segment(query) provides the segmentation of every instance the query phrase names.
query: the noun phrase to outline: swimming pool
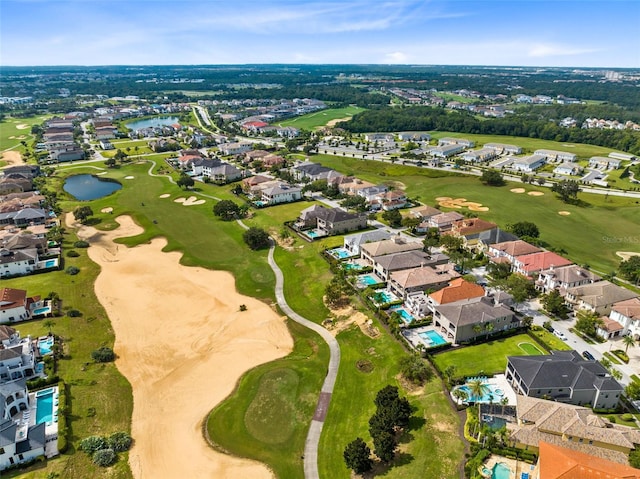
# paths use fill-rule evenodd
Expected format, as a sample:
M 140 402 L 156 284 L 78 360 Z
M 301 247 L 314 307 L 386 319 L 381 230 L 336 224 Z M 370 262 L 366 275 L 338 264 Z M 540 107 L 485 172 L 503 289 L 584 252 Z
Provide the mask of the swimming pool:
M 32 311 L 32 315 L 35 316 L 49 313 L 50 311 L 51 313 L 51 307 L 49 306 L 44 306 L 46 307 L 37 308 Z
M 490 415 L 482 415 L 482 422 L 488 426 L 491 430 L 496 431 L 500 429 L 506 425 L 507 421 L 503 418 Z
M 374 295 L 370 296 L 370 298 L 377 306 L 390 303 L 399 299 L 396 295 L 386 290 L 380 290 L 376 291 Z
M 463 385 L 457 386 L 453 389 L 458 389 L 463 391 L 466 393 L 467 397 L 466 401 L 477 403 L 499 403 L 504 396 L 504 392 L 494 384 L 483 382 L 484 387 L 485 386 L 483 395 L 479 397 L 472 394 L 468 383 Z
M 350 252 L 344 248 L 335 248 L 328 251 L 331 255 L 338 259 L 343 259 L 347 258 L 351 256 Z
M 358 281 L 359 283 L 364 284 L 368 286 L 373 286 L 371 285 L 379 284 L 380 282 L 374 275 L 370 274 L 365 274 L 367 275 L 363 275 L 359 276 Z
M 502 463 L 496 463 L 492 469 L 493 470 L 489 470 L 485 468 L 483 470 L 484 473 L 488 475 L 490 472 L 491 476 L 491 479 L 510 479 L 511 470 L 506 464 Z
M 49 389 L 37 392 L 35 396 L 36 398 L 36 424 L 47 423 L 52 423 L 54 420 L 54 394 L 57 390 L 54 388 L 49 388 Z
M 418 334 L 421 339 L 425 342 L 427 347 L 433 347 L 445 344 L 448 342 L 437 332 L 433 330 L 428 330 Z
M 415 319 L 404 307 L 400 306 L 394 306 L 390 308 L 390 312 L 395 312 L 399 314 L 404 322 L 408 324 L 409 324 L 415 320 Z
M 52 268 L 57 266 L 58 262 L 58 260 L 56 259 L 51 259 L 53 260 L 49 260 L 45 261 L 44 266 L 46 268 Z
M 360 264 L 354 263 L 348 263 L 348 262 L 342 264 L 343 269 L 349 271 L 353 270 L 354 271 L 358 271 L 364 268 Z
M 303 232 L 309 237 L 309 238 L 314 239 L 320 236 L 319 235 L 316 231 L 311 230 Z
M 39 340 L 38 343 L 38 347 L 41 355 L 44 356 L 52 353 L 51 349 L 54 343 L 54 338 L 52 337 L 48 337 L 44 340 Z

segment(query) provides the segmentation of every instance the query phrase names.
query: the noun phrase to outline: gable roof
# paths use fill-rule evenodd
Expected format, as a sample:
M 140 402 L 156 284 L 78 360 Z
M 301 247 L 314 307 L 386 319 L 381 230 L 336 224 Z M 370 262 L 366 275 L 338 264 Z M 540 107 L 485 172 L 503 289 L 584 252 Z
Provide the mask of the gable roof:
M 476 297 L 468 300 L 464 300 L 449 304 L 435 306 L 435 310 L 458 328 L 462 326 L 491 321 L 503 317 L 513 317 L 513 311 L 501 304 L 495 305 L 491 298 L 483 297 Z
M 450 263 L 445 264 L 408 269 L 394 272 L 391 275 L 391 280 L 398 284 L 404 289 L 418 287 L 428 287 L 432 285 L 437 285 L 451 280 L 459 275 L 454 269 L 454 265 Z
M 11 309 L 17 307 L 24 306 L 26 299 L 26 291 L 18 289 L 10 288 L 2 288 L 0 291 L 0 306 L 4 309 Z
M 511 233 L 505 231 L 499 228 L 495 228 L 489 230 L 480 232 L 480 233 L 477 239 L 485 244 L 491 245 L 502 242 L 517 240 L 517 236 Z
M 585 280 L 596 281 L 601 279 L 599 276 L 580 266 L 573 264 L 566 266 L 540 271 L 540 275 L 544 275 L 553 276 L 558 281 L 562 283 L 573 283 Z
M 469 282 L 461 278 L 456 278 L 450 282 L 448 286 L 440 290 L 429 295 L 436 303 L 440 305 L 473 298 L 484 296 L 485 292 L 483 287 L 474 283 Z
M 516 238 L 516 240 L 497 243 L 492 245 L 491 248 L 492 249 L 503 252 L 508 255 L 514 257 L 535 253 L 542 251 L 540 248 L 522 240 Z
M 369 231 L 346 236 L 345 235 L 344 240 L 345 244 L 356 245 L 360 245 L 372 242 L 380 241 L 389 239 L 392 234 L 382 229 L 376 229 L 378 230 Z
M 318 210 L 316 217 L 330 223 L 334 223 L 344 221 L 346 221 L 360 217 L 363 214 L 358 214 L 350 213 L 340 208 L 325 208 L 322 210 Z
M 541 441 L 539 445 L 539 457 L 540 477 L 546 479 L 640 479 L 640 470 L 608 460 Z
M 396 236 L 396 237 L 389 239 L 365 244 L 361 246 L 361 250 L 364 251 L 373 257 L 413 250 L 423 250 L 423 244 L 418 242 L 408 242 L 400 237 Z
M 548 251 L 543 251 L 539 252 L 515 257 L 515 262 L 516 262 L 522 265 L 522 270 L 527 274 L 550 268 L 573 264 L 571 261 L 555 253 Z
M 640 319 L 640 298 L 636 297 L 629 299 L 625 300 L 614 303 L 612 307 L 612 311 L 615 311 L 629 319 Z
M 383 268 L 387 270 L 392 271 L 413 268 L 433 264 L 434 261 L 431 259 L 429 255 L 421 250 L 412 250 L 408 251 L 376 257 L 375 262 Z
M 567 293 L 594 307 L 599 307 L 638 297 L 638 294 L 625 288 L 618 286 L 607 281 L 599 281 L 594 283 L 568 288 Z

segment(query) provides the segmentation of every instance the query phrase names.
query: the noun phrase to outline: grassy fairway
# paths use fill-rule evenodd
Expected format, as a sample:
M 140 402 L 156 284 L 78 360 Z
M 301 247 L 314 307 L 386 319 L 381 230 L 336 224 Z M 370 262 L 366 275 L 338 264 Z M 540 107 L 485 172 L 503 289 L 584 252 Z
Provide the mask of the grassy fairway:
M 637 199 L 581 193 L 579 197 L 587 206 L 574 206 L 563 203 L 549 189 L 528 185 L 524 188 L 528 191 L 541 191 L 545 195 L 537 197 L 509 192 L 512 187 L 523 187 L 521 183 L 509 183 L 503 187 L 490 187 L 482 185 L 476 176 L 445 176 L 438 178 L 428 177 L 448 173 L 386 163 L 350 159 L 325 155 L 316 155 L 314 160 L 348 174 L 356 173 L 358 177 L 376 183 L 393 180 L 403 183 L 409 196 L 418 198 L 423 203 L 438 207 L 435 197 L 442 196 L 463 197 L 470 201 L 477 201 L 490 208 L 487 212 L 478 213 L 481 218 L 497 223 L 500 227 L 526 219 L 538 225 L 543 240 L 556 249 L 567 251 L 562 254 L 578 264 L 588 264 L 595 270 L 605 274 L 616 269 L 620 261 L 615 251 L 639 251 L 635 238 L 640 237 L 640 210 Z M 570 216 L 560 216 L 558 211 L 569 211 Z M 579 241 L 576 240 L 575 232 L 579 232 Z
M 481 373 L 489 375 L 504 373 L 507 362 L 507 356 L 526 355 L 537 355 L 544 354 L 540 347 L 526 333 L 506 338 L 500 339 L 477 345 L 447 351 L 434 356 L 433 360 L 440 370 L 444 371 L 448 366 L 455 366 L 455 377 L 461 377 L 471 376 Z
M 283 126 L 292 126 L 296 128 L 310 130 L 327 125 L 327 123 L 333 120 L 343 119 L 352 117 L 352 116 L 365 110 L 366 109 L 354 106 L 344 107 L 345 108 L 327 109 L 280 122 L 277 124 Z
M 7 117 L 4 121 L 0 122 L 0 152 L 14 149 L 23 153 L 25 151 L 20 142 L 24 140 L 28 144 L 35 138 L 31 134 L 31 127 L 35 124 L 41 124 L 52 115 L 41 115 L 27 118 L 19 118 Z
M 375 340 L 365 336 L 358 327 L 353 327 L 338 335 L 342 353 L 340 371 L 320 443 L 321 456 L 319 460 L 320 477 L 348 479 L 351 475 L 344 463 L 342 454 L 346 445 L 357 437 L 362 437 L 372 448 L 372 442 L 368 430 L 368 420 L 375 410 L 374 400 L 376 392 L 388 384 L 398 385 L 394 378 L 399 374 L 399 359 L 406 354 L 400 345 L 385 332 Z M 458 467 L 463 455 L 463 445 L 457 435 L 458 417 L 451 408 L 442 392 L 440 381 L 433 379 L 420 394 L 407 396 L 416 410 L 410 429 L 401 441 L 399 454 L 394 464 L 384 476 L 391 478 L 403 478 L 426 477 L 444 479 L 458 477 Z M 361 372 L 355 365 L 360 360 L 369 361 L 374 369 L 369 373 Z M 406 394 L 400 387 L 402 396 Z
M 279 478 L 303 478 L 302 458 L 309 420 L 315 408 L 316 396 L 324 378 L 324 366 L 328 360 L 328 349 L 323 341 L 314 333 L 290 321 L 289 326 L 295 341 L 293 353 L 285 358 L 259 366 L 246 374 L 230 397 L 213 410 L 207 421 L 207 432 L 217 447 L 243 457 L 249 457 L 267 463 Z

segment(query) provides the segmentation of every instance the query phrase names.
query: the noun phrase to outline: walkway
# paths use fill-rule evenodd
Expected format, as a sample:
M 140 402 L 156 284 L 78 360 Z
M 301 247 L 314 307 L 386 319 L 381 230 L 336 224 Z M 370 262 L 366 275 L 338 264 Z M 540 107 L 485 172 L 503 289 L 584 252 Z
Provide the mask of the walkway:
M 319 479 L 318 464 L 318 450 L 321 434 L 337 376 L 340 360 L 340 349 L 337 340 L 323 327 L 299 315 L 290 307 L 286 301 L 283 289 L 284 285 L 284 277 L 282 271 L 274 260 L 275 243 L 272 239 L 268 255 L 268 262 L 276 277 L 275 293 L 277 302 L 282 311 L 293 320 L 319 334 L 328 345 L 330 350 L 330 358 L 326 377 L 322 386 L 315 412 L 305 441 L 304 458 L 304 473 L 305 479 Z M 245 229 L 249 229 L 241 220 L 237 220 L 238 224 Z

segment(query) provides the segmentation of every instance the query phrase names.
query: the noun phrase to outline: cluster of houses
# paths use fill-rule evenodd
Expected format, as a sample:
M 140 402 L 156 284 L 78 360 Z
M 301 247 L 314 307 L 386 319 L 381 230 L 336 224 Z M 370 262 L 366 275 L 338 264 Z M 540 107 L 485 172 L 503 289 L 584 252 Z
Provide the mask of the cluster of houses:
M 63 162 L 85 159 L 85 153 L 76 140 L 76 122 L 80 119 L 79 115 L 69 114 L 61 118 L 55 117 L 45 122 L 42 137 L 42 141 L 36 145 L 36 151 L 40 152 L 44 151 L 48 152 L 48 159 L 45 161 L 54 162 Z
M 627 129 L 635 131 L 640 131 L 640 125 L 631 121 L 622 122 L 617 120 L 609 120 L 593 118 L 587 118 L 582 125 L 582 128 L 591 129 L 610 129 L 623 130 Z
M 0 324 L 0 471 L 24 463 L 29 462 L 41 456 L 52 457 L 58 454 L 57 445 L 57 425 L 51 415 L 36 414 L 37 404 L 36 393 L 29 393 L 26 381 L 45 377 L 43 357 L 38 346 L 38 340 L 30 337 L 21 338 L 20 333 L 10 326 Z M 4 296 L 2 289 L 0 295 Z
M 419 90 L 411 88 L 392 88 L 388 91 L 408 104 L 417 105 L 422 105 L 443 106 L 450 109 L 467 110 L 488 117 L 495 117 L 500 118 L 504 117 L 506 113 L 514 113 L 510 110 L 507 110 L 503 104 L 479 105 L 472 103 L 456 101 L 446 101 L 442 97 L 437 95 L 437 90 Z M 484 95 L 476 91 L 462 90 L 455 90 L 453 94 L 468 98 L 483 99 L 493 101 L 505 101 L 509 98 L 503 94 L 493 95 Z

